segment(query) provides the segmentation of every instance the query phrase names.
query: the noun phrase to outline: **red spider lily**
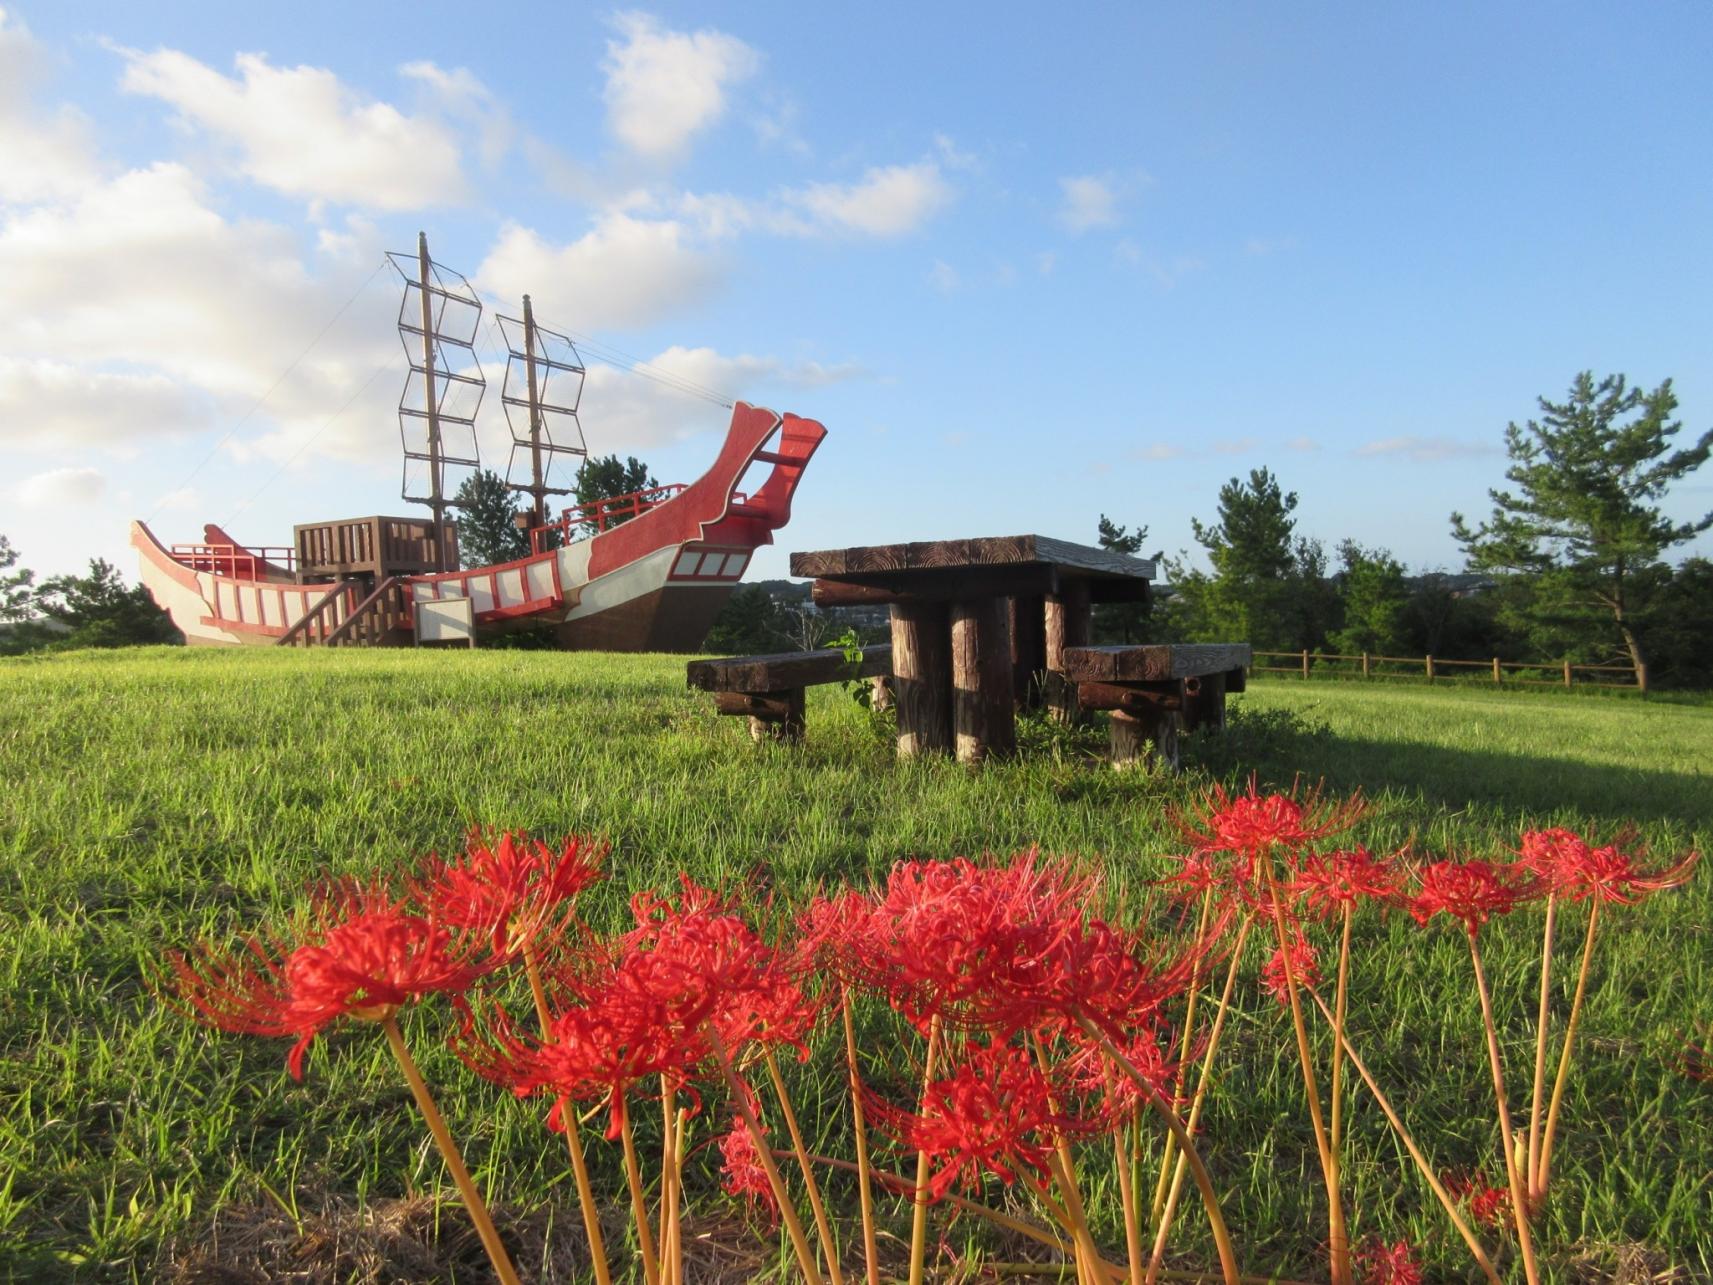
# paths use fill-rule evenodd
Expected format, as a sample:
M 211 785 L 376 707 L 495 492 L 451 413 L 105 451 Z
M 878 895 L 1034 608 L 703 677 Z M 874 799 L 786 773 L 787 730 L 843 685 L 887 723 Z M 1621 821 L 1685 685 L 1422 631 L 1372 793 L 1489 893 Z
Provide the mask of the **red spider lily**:
M 662 998 L 672 989 L 670 976 L 664 978 L 645 954 L 627 956 L 602 988 L 586 987 L 580 1003 L 554 1016 L 544 1037 L 518 1035 L 504 1009 L 495 1004 L 481 1031 L 470 1014 L 451 1042 L 455 1053 L 478 1075 L 509 1087 L 520 1098 L 538 1094 L 556 1100 L 547 1125 L 556 1130 L 562 1128 L 560 1099 L 589 1103 L 605 1099 L 609 1107 L 608 1138 L 620 1137 L 625 1117 L 625 1096 L 633 1087 L 663 1074 L 683 1082 L 692 1066 L 707 1057 L 698 1033 L 707 1013 L 708 995 L 685 992 L 681 999 Z
M 1388 905 L 1398 893 L 1397 877 L 1389 858 L 1376 858 L 1364 847 L 1359 845 L 1353 849 L 1324 854 L 1311 853 L 1301 858 L 1290 890 L 1301 899 L 1309 912 L 1324 919 L 1330 919 L 1359 906 L 1365 900 Z
M 1482 860 L 1443 860 L 1426 866 L 1420 873 L 1419 891 L 1407 904 L 1412 916 L 1424 927 L 1437 912 L 1461 921 L 1472 938 L 1491 916 L 1511 913 L 1517 906 L 1541 895 L 1545 889 L 1538 877 L 1520 866 L 1497 866 Z
M 1473 1174 L 1449 1173 L 1441 1176 L 1441 1182 L 1448 1193 L 1457 1199 L 1467 1199 L 1472 1218 L 1484 1225 L 1498 1227 L 1505 1225 L 1511 1196 L 1507 1188 L 1490 1186 L 1484 1171 L 1477 1170 Z
M 296 944 L 277 938 L 251 938 L 235 949 L 200 943 L 189 953 L 173 951 L 166 954 L 178 1000 L 198 1019 L 227 1032 L 298 1037 L 286 1060 L 293 1079 L 301 1079 L 307 1047 L 324 1027 L 343 1016 L 376 1023 L 393 1017 L 403 1005 L 434 993 L 460 995 L 488 970 L 471 959 L 480 943 L 467 936 L 456 935 L 437 921 L 406 913 L 381 884 L 330 884 L 317 892 Z
M 470 833 L 464 856 L 458 863 L 431 858 L 423 875 L 411 885 L 414 896 L 442 921 L 460 928 L 491 934 L 493 954 L 509 957 L 545 926 L 557 910 L 601 877 L 608 846 L 583 836 L 567 836 L 557 852 L 548 845 L 514 832 L 504 832 L 490 842 L 478 831 Z
M 926 1152 L 938 1167 L 929 1180 L 929 1199 L 938 1202 L 960 1180 L 973 1187 L 984 1172 L 992 1173 L 1006 1185 L 1012 1185 L 1024 1170 L 1032 1170 L 1040 1179 L 1050 1176 L 1049 1158 L 1059 1136 L 1089 1133 L 1098 1127 L 1059 1114 L 1052 1107 L 1052 1090 L 1047 1080 L 1021 1048 L 1001 1043 L 970 1046 L 952 1075 L 925 1085 L 921 1114 L 904 1112 L 877 1098 L 868 1103 L 876 1124 L 912 1150 Z
M 1075 873 L 1063 862 L 1042 863 L 1030 849 L 997 866 L 980 866 L 968 860 L 899 863 L 890 873 L 884 893 L 858 902 L 848 897 L 821 903 L 807 918 L 806 928 L 818 939 L 817 951 L 840 977 L 879 990 L 920 1029 L 936 1016 L 952 1026 L 1004 1035 L 1087 1014 L 1113 1031 L 1143 1023 L 1186 983 L 1188 960 L 1158 966 L 1144 958 L 1135 937 L 1085 915 L 1099 888 L 1093 878 Z
M 714 892 L 681 875 L 683 892 L 677 905 L 649 894 L 638 894 L 631 906 L 638 926 L 626 939 L 627 949 L 647 956 L 651 965 L 648 976 L 668 989 L 659 998 L 667 1004 L 682 1004 L 688 996 L 697 996 L 729 1054 L 735 1058 L 747 1043 L 788 1044 L 807 1060 L 807 1037 L 820 1013 L 820 1002 L 806 995 L 794 974 L 796 961 L 772 949 Z
M 741 1117 L 734 1114 L 730 1131 L 721 1137 L 719 1145 L 723 1160 L 724 1189 L 730 1194 L 743 1199 L 752 1214 L 760 1210 L 766 1210 L 770 1226 L 777 1227 L 780 1220 L 780 1211 L 777 1197 L 766 1171 L 760 1161 L 753 1136 Z
M 1409 1243 L 1403 1239 L 1388 1245 L 1377 1237 L 1366 1238 L 1356 1254 L 1356 1265 L 1360 1273 L 1361 1285 L 1420 1285 L 1423 1279 L 1422 1270 Z
M 1128 1073 L 1115 1068 L 1112 1058 L 1101 1044 L 1089 1039 L 1080 1028 L 1074 1028 L 1066 1035 L 1072 1051 L 1060 1067 L 1072 1091 L 1100 1101 L 1100 1110 L 1086 1114 L 1103 1118 L 1109 1127 L 1115 1121 L 1127 1119 L 1146 1101 L 1143 1091 Z M 1170 1028 L 1158 1022 L 1129 1036 L 1115 1039 L 1114 1044 L 1133 1067 L 1146 1079 L 1157 1095 L 1170 1104 L 1175 1096 L 1179 1063 L 1173 1059 L 1174 1039 Z
M 1633 858 L 1613 845 L 1599 848 L 1587 848 L 1580 861 L 1566 872 L 1562 888 L 1575 901 L 1591 899 L 1622 904 L 1635 904 L 1655 892 L 1682 885 L 1689 879 L 1700 856 L 1699 852 L 1691 851 L 1672 866 L 1653 871 L 1636 869 Z
M 1260 794 L 1253 777 L 1247 792 L 1233 797 L 1217 784 L 1196 812 L 1174 814 L 1173 819 L 1197 851 L 1230 853 L 1254 859 L 1278 849 L 1293 851 L 1348 829 L 1366 812 L 1366 804 L 1357 793 L 1342 801 L 1326 800 L 1317 787 L 1300 799 L 1283 793 Z
M 1290 976 L 1298 986 L 1315 986 L 1319 980 L 1317 951 L 1298 931 L 1290 943 Z M 1279 1004 L 1289 1004 L 1290 998 L 1284 950 L 1276 949 L 1262 969 L 1262 985 Z
M 1518 852 L 1519 864 L 1543 881 L 1550 890 L 1557 891 L 1569 882 L 1571 872 L 1586 859 L 1590 847 L 1581 835 L 1564 828 L 1525 831 L 1521 836 Z

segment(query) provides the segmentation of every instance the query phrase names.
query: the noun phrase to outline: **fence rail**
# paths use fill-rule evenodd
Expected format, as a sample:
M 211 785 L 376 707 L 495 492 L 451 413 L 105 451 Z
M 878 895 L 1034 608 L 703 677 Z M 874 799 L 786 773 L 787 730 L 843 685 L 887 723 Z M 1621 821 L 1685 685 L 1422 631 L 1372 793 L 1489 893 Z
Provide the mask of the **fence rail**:
M 1495 657 L 1482 660 L 1449 659 L 1431 656 L 1401 657 L 1364 653 L 1352 655 L 1306 652 L 1275 652 L 1255 651 L 1250 673 L 1290 674 L 1307 680 L 1318 673 L 1324 677 L 1397 678 L 1423 678 L 1430 683 L 1440 677 L 1453 677 L 1456 670 L 1481 670 L 1488 674 L 1495 685 L 1572 687 L 1580 674 L 1626 674 L 1627 679 L 1580 679 L 1583 686 L 1647 689 L 1633 665 L 1586 665 L 1563 662 L 1507 662 Z M 1262 664 L 1263 660 L 1288 660 L 1289 664 L 1277 665 Z M 1408 666 L 1406 671 L 1386 667 Z M 1552 674 L 1550 678 L 1533 675 Z

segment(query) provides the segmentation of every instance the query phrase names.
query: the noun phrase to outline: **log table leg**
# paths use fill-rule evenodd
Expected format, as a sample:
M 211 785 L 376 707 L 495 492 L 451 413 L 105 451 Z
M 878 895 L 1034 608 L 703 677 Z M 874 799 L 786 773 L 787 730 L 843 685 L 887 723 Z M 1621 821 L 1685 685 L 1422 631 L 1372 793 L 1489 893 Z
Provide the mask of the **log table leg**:
M 1225 726 L 1225 674 L 1213 674 L 1201 676 L 1198 692 L 1193 699 L 1195 710 L 1194 724 L 1199 729 L 1223 730 Z
M 1075 685 L 1067 681 L 1064 675 L 1064 650 L 1068 647 L 1085 646 L 1089 643 L 1092 614 L 1087 581 L 1071 580 L 1062 584 L 1061 593 L 1046 596 L 1044 613 L 1047 704 L 1052 715 L 1057 721 L 1068 724 L 1080 721 L 1081 713 L 1077 705 Z
M 1007 602 L 1003 598 L 994 598 L 954 603 L 949 614 L 952 661 L 953 717 L 957 761 L 977 765 L 991 755 L 1008 755 L 1016 751 L 1015 717 Z
M 1111 715 L 1110 758 L 1113 768 L 1120 769 L 1151 765 L 1175 774 L 1180 768 L 1178 712 L 1168 710 L 1149 710 L 1133 713 L 1123 710 L 1114 710 Z
M 893 683 L 898 725 L 897 752 L 902 759 L 926 754 L 950 752 L 952 745 L 950 700 L 951 678 L 948 614 L 945 604 L 912 602 L 894 603 L 891 616 Z
M 1016 708 L 1031 709 L 1038 707 L 1042 699 L 1042 686 L 1046 669 L 1045 608 L 1044 599 L 1038 595 L 1014 597 L 1008 600 L 1011 632 L 1011 658 Z

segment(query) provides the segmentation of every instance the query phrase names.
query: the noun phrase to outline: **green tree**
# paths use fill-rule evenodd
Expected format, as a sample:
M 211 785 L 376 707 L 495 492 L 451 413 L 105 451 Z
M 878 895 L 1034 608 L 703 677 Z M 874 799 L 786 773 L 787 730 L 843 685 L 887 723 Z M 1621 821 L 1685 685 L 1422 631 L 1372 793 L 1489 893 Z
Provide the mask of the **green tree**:
M 525 557 L 530 551 L 528 536 L 517 525 L 517 496 L 497 473 L 482 468 L 466 478 L 457 491 L 454 502 L 459 506 L 456 524 L 458 532 L 460 561 L 465 568 L 493 565 Z
M 1130 644 L 1150 640 L 1152 629 L 1152 598 L 1137 602 L 1100 604 L 1094 609 L 1093 624 L 1096 643 Z M 1150 529 L 1144 524 L 1132 529 L 1113 523 L 1103 512 L 1098 518 L 1097 537 L 1100 548 L 1127 555 L 1140 556 Z
M 583 505 L 655 488 L 660 484 L 649 472 L 646 465 L 634 457 L 627 457 L 622 463 L 616 455 L 602 457 L 587 457 L 579 469 L 574 484 L 574 492 L 577 503 Z M 628 520 L 636 514 L 626 513 L 610 515 L 605 524 L 609 527 Z M 598 529 L 598 521 L 586 520 L 584 524 L 590 530 Z
M 1659 508 L 1671 485 L 1701 467 L 1713 449 L 1713 429 L 1683 450 L 1670 449 L 1682 423 L 1672 418 L 1678 404 L 1669 379 L 1651 392 L 1629 387 L 1623 374 L 1596 380 L 1587 370 L 1576 376 L 1563 403 L 1538 399 L 1542 418 L 1508 425 L 1504 436 L 1511 464 L 1505 475 L 1517 490 L 1490 490 L 1492 517 L 1472 530 L 1458 512 L 1451 515 L 1452 535 L 1463 547 L 1471 569 L 1507 575 L 1521 583 L 1520 609 L 1535 623 L 1593 640 L 1616 635 L 1646 688 L 1648 658 L 1638 619 L 1646 612 L 1646 594 L 1663 553 L 1713 526 L 1713 512 L 1693 521 L 1675 522 Z
M 1329 644 L 1341 654 L 1398 654 L 1404 643 L 1409 594 L 1403 565 L 1384 549 L 1368 550 L 1348 538 L 1339 547 L 1341 566 L 1337 579 L 1343 619 L 1342 627 L 1330 633 Z
M 10 623 L 24 621 L 30 616 L 34 593 L 34 572 L 26 568 L 14 569 L 20 556 L 5 535 L 0 535 L 0 622 Z
M 759 584 L 737 586 L 716 619 L 704 643 L 705 650 L 724 655 L 764 654 L 786 649 L 794 621 L 783 607 Z
M 1293 547 L 1295 493 L 1286 493 L 1267 468 L 1252 470 L 1247 482 L 1233 477 L 1218 493 L 1218 520 L 1208 526 L 1192 518 L 1194 537 L 1206 550 L 1213 569 L 1211 576 L 1187 567 L 1182 560 L 1173 561 L 1174 615 L 1186 637 L 1203 640 L 1250 641 L 1258 650 L 1279 650 L 1300 644 L 1301 624 L 1292 602 L 1293 585 L 1299 566 L 1299 553 L 1310 556 L 1314 550 Z
M 102 559 L 93 559 L 87 575 L 55 577 L 42 582 L 34 603 L 44 617 L 60 626 L 61 631 L 51 641 L 55 647 L 110 647 L 183 642 L 183 637 L 142 585 L 127 586 L 116 568 Z

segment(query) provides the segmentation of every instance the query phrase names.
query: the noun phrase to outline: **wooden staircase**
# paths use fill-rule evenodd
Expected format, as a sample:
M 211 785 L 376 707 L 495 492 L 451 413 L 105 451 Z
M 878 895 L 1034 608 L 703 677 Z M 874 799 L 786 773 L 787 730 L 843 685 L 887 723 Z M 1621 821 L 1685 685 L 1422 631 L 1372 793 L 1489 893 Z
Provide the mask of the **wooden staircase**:
M 402 576 L 389 576 L 380 582 L 372 592 L 352 606 L 349 602 L 364 582 L 357 580 L 344 582 L 345 593 L 336 589 L 296 622 L 276 643 L 281 646 L 405 646 L 411 638 L 412 619 L 409 580 Z

